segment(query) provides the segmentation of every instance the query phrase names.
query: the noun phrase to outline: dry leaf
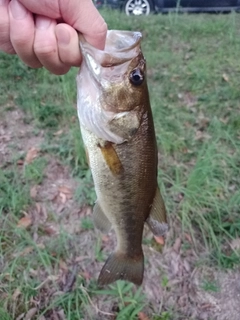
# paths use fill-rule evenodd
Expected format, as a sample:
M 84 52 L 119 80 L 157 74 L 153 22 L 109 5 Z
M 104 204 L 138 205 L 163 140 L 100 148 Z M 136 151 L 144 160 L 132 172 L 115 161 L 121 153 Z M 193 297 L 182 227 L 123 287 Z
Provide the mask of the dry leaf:
M 59 278 L 59 276 L 53 275 L 49 275 L 47 278 L 47 280 L 54 282 L 58 280 Z
M 164 237 L 160 236 L 156 237 L 158 236 L 154 236 L 155 241 L 159 244 L 163 246 L 165 244 L 165 240 Z
M 110 238 L 108 235 L 102 235 L 102 237 L 101 238 L 104 243 L 108 242 Z
M 35 277 L 37 277 L 38 273 L 38 271 L 34 269 L 30 268 L 29 270 L 29 274 Z
M 25 162 L 21 159 L 20 158 L 17 162 L 18 165 L 23 165 L 24 163 Z
M 26 314 L 24 320 L 31 320 L 36 314 L 38 310 L 36 309 L 38 308 L 31 308 Z
M 38 216 L 39 217 L 36 217 L 37 220 L 43 222 L 47 221 L 48 216 L 47 211 L 44 205 L 40 204 L 41 203 L 36 202 L 36 208 Z
M 64 203 L 68 200 L 72 198 L 72 189 L 69 187 L 62 185 L 64 186 L 60 186 L 58 189 L 60 198 L 61 198 L 61 202 Z
M 184 258 L 183 263 L 184 267 L 187 272 L 189 273 L 191 269 L 189 262 L 185 259 Z
M 66 262 L 60 259 L 59 264 L 60 269 L 64 271 L 66 274 L 68 272 L 68 268 Z
M 62 128 L 61 130 L 59 130 L 53 134 L 55 135 L 53 136 L 58 136 L 62 134 L 63 132 Z
M 57 312 L 58 316 L 60 320 L 67 320 L 67 318 L 66 317 L 63 309 L 61 309 L 61 310 Z
M 42 209 L 41 210 L 41 206 L 40 203 L 36 202 L 36 209 L 38 214 L 40 214 Z
M 78 256 L 80 257 L 76 257 L 74 261 L 76 263 L 77 263 L 81 262 L 89 257 L 86 256 Z
M 28 215 L 26 215 L 26 216 L 20 219 L 17 225 L 17 227 L 23 228 L 27 228 L 32 224 L 32 220 L 30 216 Z
M 82 277 L 87 280 L 90 280 L 91 278 L 91 276 L 89 272 L 87 271 L 85 271 L 81 273 Z
M 229 82 L 229 77 L 225 72 L 222 76 L 222 79 L 227 82 Z
M 89 206 L 85 206 L 81 208 L 79 214 L 79 215 L 84 216 L 88 216 L 92 214 L 92 208 Z
M 47 224 L 44 228 L 45 233 L 50 236 L 55 235 L 59 233 L 59 230 L 55 227 L 57 226 L 49 225 L 51 224 L 48 225 Z
M 31 198 L 35 199 L 37 195 L 37 185 L 36 185 L 32 187 L 31 186 L 30 193 Z
M 59 192 L 61 192 L 65 194 L 72 194 L 72 189 L 66 186 L 61 186 L 58 188 Z
M 175 241 L 174 245 L 173 246 L 173 250 L 177 253 L 181 252 L 180 251 L 181 245 L 181 238 L 178 237 Z
M 42 243 L 41 243 L 37 244 L 37 246 L 38 248 L 43 250 L 44 248 L 45 250 L 45 245 Z
M 6 279 L 6 280 L 11 282 L 15 280 L 15 277 L 14 279 L 10 273 L 7 273 L 3 275 L 3 278 Z
M 235 238 L 237 239 L 233 239 L 230 244 L 230 247 L 231 245 L 232 250 L 238 250 L 236 251 L 240 250 L 240 238 Z
M 34 147 L 33 147 L 29 149 L 25 158 L 25 163 L 28 164 L 32 162 L 38 155 L 40 150 Z
M 25 313 L 23 313 L 19 315 L 16 319 L 17 320 L 22 320 L 24 317 Z
M 148 316 L 143 312 L 139 312 L 138 315 L 138 319 L 141 320 L 149 320 Z
M 212 136 L 206 133 L 199 130 L 196 131 L 195 140 L 199 141 L 197 140 L 209 140 Z
M 19 253 L 19 251 L 16 255 L 15 253 L 15 256 L 25 256 L 32 252 L 34 249 L 34 248 L 30 246 L 28 247 L 27 247 L 22 251 Z
M 16 301 L 18 297 L 21 293 L 20 289 L 18 287 L 14 292 L 12 296 L 13 301 Z
M 61 201 L 62 204 L 65 204 L 67 200 L 66 194 L 65 194 L 61 192 L 59 194 Z
M 193 242 L 191 236 L 189 234 L 185 233 L 184 234 L 184 235 L 186 239 L 189 243 L 192 243 Z

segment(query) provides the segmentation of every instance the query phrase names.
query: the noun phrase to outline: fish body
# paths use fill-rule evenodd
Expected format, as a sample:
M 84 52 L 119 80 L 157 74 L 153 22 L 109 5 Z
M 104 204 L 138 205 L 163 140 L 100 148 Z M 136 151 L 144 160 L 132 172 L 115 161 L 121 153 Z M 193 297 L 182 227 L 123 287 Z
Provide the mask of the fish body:
M 77 79 L 78 83 L 78 112 L 82 136 L 94 182 L 97 198 L 93 211 L 93 217 L 95 225 L 100 231 L 107 233 L 112 226 L 117 236 L 117 248 L 110 256 L 101 271 L 98 282 L 104 285 L 120 279 L 128 280 L 138 285 L 142 283 L 144 268 L 144 260 L 142 248 L 142 236 L 145 221 L 156 236 L 164 235 L 168 229 L 164 203 L 157 184 L 157 148 L 152 114 L 149 99 L 146 77 L 146 64 L 140 46 L 141 34 L 137 32 L 119 31 L 108 31 L 106 46 L 104 51 L 97 50 L 83 40 L 80 42 L 83 56 L 83 62 Z

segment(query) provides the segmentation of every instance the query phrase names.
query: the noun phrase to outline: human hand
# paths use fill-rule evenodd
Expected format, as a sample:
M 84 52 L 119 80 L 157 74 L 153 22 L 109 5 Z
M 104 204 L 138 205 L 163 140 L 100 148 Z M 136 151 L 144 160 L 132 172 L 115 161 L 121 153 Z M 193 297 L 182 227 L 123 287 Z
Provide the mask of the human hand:
M 29 66 L 33 68 L 39 68 L 43 66 L 53 73 L 58 75 L 67 73 L 71 66 L 80 66 L 81 62 L 81 56 L 77 31 L 81 33 L 90 44 L 100 49 L 104 48 L 107 29 L 107 25 L 93 4 L 92 0 L 4 0 L 0 0 L 0 50 L 12 54 L 16 54 Z

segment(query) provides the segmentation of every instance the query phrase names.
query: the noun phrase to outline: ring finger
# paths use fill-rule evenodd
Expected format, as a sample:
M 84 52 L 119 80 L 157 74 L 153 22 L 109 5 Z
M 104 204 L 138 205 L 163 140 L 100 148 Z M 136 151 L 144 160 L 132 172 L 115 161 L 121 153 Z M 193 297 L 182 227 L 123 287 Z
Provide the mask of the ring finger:
M 11 43 L 10 38 L 9 26 L 10 22 L 9 23 L 8 5 L 9 1 L 7 0 L 0 0 L 0 18 L 1 16 L 0 23 L 0 50 L 10 54 L 15 53 L 15 51 Z

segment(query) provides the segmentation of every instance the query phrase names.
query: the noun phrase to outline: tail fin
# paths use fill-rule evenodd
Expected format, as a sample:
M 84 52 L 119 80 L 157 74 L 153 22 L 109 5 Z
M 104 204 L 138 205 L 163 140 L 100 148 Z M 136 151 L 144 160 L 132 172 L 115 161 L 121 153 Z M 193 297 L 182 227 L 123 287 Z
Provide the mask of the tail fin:
M 143 253 L 138 256 L 133 258 L 121 253 L 115 252 L 110 255 L 107 260 L 100 273 L 98 280 L 98 285 L 106 285 L 111 283 L 117 280 L 126 280 L 131 282 L 137 285 L 141 285 L 143 279 L 144 267 L 144 258 Z

